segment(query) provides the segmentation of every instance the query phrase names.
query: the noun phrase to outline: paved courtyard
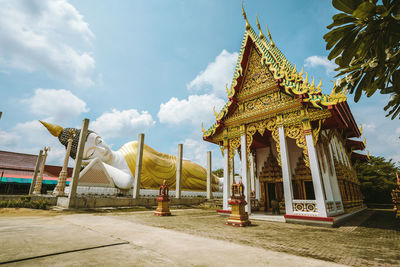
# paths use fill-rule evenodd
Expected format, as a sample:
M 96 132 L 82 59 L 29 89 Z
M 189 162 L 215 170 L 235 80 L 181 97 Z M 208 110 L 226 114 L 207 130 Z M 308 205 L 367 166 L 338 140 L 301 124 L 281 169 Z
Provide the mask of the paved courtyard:
M 171 217 L 155 217 L 151 211 L 91 212 L 63 212 L 17 209 L 0 209 L 0 263 L 12 266 L 68 266 L 72 265 L 93 266 L 223 266 L 338 266 L 342 265 L 361 266 L 400 266 L 400 223 L 394 219 L 391 211 L 379 210 L 367 210 L 358 219 L 353 220 L 338 228 L 330 228 L 273 222 L 253 221 L 252 227 L 238 228 L 224 225 L 227 217 L 217 215 L 214 210 L 194 209 L 174 210 Z

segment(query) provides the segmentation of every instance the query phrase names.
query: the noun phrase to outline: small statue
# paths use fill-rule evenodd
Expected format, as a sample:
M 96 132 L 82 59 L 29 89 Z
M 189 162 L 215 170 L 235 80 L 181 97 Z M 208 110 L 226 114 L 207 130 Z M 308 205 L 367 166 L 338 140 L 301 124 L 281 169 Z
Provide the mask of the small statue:
M 244 186 L 241 181 L 237 184 L 235 184 L 235 183 L 231 185 L 231 198 L 228 203 L 232 206 L 232 211 L 227 222 L 226 223 L 227 225 L 238 226 L 242 227 L 250 225 L 251 223 L 248 218 L 248 214 L 249 213 L 245 212 L 245 207 L 247 203 L 245 199 L 244 190 Z
M 169 200 L 170 202 L 169 195 L 169 188 L 167 184 L 166 185 L 166 180 L 164 180 L 162 186 L 160 186 L 159 190 L 159 194 L 157 199 L 158 203 L 158 206 L 154 214 L 154 215 L 161 216 L 170 216 L 171 214 L 169 208 Z

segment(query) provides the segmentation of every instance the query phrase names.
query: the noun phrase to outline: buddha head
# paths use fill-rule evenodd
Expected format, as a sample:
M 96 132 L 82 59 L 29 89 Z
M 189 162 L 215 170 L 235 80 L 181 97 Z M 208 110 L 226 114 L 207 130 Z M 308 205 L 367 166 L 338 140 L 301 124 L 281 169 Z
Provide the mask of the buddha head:
M 110 148 L 98 134 L 93 131 L 88 130 L 87 134 L 85 138 L 85 144 L 83 154 L 83 160 L 85 161 L 97 158 L 104 162 L 109 162 L 112 157 L 112 152 Z M 70 134 L 70 130 L 74 130 L 75 134 L 73 138 L 70 155 L 74 160 L 76 157 L 77 151 L 81 129 L 71 128 L 64 128 L 58 125 L 44 122 L 40 121 L 48 130 L 51 134 L 59 139 L 60 143 L 67 147 Z

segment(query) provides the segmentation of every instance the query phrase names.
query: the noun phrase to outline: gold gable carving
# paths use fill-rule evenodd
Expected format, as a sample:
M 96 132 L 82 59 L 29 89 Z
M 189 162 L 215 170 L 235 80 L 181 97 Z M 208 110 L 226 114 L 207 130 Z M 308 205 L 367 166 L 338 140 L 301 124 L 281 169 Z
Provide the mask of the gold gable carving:
M 260 92 L 264 93 L 271 90 L 278 89 L 278 87 L 272 74 L 266 66 L 262 65 L 261 57 L 253 46 L 250 51 L 249 59 L 247 65 L 245 72 L 243 84 L 237 95 L 237 99 L 239 100 L 250 97 Z

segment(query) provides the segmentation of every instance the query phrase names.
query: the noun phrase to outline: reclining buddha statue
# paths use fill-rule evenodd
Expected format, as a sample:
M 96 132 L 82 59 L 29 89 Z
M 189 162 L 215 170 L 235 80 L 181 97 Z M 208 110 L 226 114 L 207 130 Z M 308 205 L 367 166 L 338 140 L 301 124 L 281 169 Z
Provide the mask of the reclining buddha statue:
M 88 130 L 83 152 L 82 165 L 86 166 L 95 160 L 100 160 L 109 174 L 117 188 L 124 190 L 132 188 L 133 184 L 136 164 L 137 147 L 138 145 L 137 141 L 132 141 L 125 144 L 117 151 L 112 151 L 110 148 L 98 134 L 93 131 Z M 143 152 L 141 178 L 141 188 L 150 189 L 158 189 L 165 179 L 171 188 L 175 188 L 176 180 L 177 160 L 176 156 L 171 155 L 159 152 L 144 144 Z M 206 169 L 197 164 L 187 160 L 183 160 L 182 167 L 181 189 L 191 191 L 206 191 Z M 40 121 L 48 130 L 53 136 L 57 137 L 62 144 L 66 147 L 68 142 L 70 129 L 74 130 L 75 134 L 73 138 L 70 156 L 74 159 L 76 158 L 80 129 L 66 128 L 53 124 Z M 212 191 L 218 191 L 218 187 L 219 179 L 213 174 L 211 178 L 212 187 Z

